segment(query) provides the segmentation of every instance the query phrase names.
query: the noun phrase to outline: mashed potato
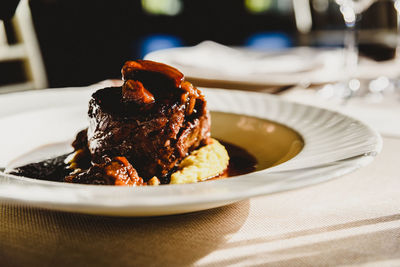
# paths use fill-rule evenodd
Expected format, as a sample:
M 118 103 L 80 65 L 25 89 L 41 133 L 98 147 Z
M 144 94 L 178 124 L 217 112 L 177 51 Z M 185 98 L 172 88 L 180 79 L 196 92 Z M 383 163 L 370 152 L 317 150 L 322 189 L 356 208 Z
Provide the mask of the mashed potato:
M 170 183 L 173 184 L 194 183 L 205 180 L 209 178 L 214 177 L 220 174 L 228 167 L 229 161 L 229 156 L 224 146 L 220 144 L 216 139 L 212 139 L 212 143 L 192 152 L 190 155 L 183 159 L 179 166 L 178 171 L 172 174 Z

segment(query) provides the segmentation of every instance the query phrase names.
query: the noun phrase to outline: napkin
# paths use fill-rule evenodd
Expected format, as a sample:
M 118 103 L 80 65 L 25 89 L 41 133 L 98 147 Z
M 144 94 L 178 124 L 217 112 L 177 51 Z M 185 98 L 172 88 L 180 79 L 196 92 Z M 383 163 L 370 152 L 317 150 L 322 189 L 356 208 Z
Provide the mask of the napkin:
M 207 69 L 212 72 L 229 73 L 237 75 L 247 75 L 255 73 L 291 73 L 295 72 L 306 71 L 320 66 L 322 62 L 314 57 L 309 61 L 303 60 L 310 57 L 310 52 L 304 48 L 291 53 L 286 51 L 282 53 L 265 53 L 228 47 L 211 41 L 204 41 L 198 45 L 188 49 L 172 50 L 170 55 L 166 54 L 167 57 L 171 56 L 171 60 L 176 64 Z
M 188 77 L 198 79 L 202 79 L 264 85 L 286 85 L 302 83 L 322 83 L 337 80 L 340 74 L 340 67 L 343 63 L 342 53 L 341 49 L 315 49 L 308 47 L 300 47 L 272 52 L 258 51 L 245 48 L 235 48 L 226 46 L 210 41 L 205 41 L 195 46 L 155 51 L 145 56 L 145 59 L 162 62 L 173 66 L 179 69 Z

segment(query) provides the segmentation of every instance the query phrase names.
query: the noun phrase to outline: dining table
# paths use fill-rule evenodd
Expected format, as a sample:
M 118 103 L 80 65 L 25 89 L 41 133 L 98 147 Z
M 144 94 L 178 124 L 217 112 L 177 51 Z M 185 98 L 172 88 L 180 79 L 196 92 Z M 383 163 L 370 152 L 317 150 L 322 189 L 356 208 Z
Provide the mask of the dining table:
M 91 215 L 40 208 L 18 203 L 0 203 L 0 266 L 6 266 L 400 266 L 400 134 L 398 130 L 400 123 L 400 101 L 391 98 L 393 105 L 379 104 L 386 112 L 368 114 L 374 109 L 372 104 L 363 106 L 354 99 L 354 110 L 349 103 L 345 106 L 332 103 L 317 97 L 318 89 L 293 86 L 279 92 L 279 96 L 283 99 L 337 110 L 365 121 L 380 132 L 383 142 L 382 150 L 371 163 L 353 172 L 326 182 L 283 192 L 254 197 L 221 207 L 190 213 L 165 216 L 141 217 L 120 217 Z M 392 116 L 391 121 L 385 121 L 386 116 Z

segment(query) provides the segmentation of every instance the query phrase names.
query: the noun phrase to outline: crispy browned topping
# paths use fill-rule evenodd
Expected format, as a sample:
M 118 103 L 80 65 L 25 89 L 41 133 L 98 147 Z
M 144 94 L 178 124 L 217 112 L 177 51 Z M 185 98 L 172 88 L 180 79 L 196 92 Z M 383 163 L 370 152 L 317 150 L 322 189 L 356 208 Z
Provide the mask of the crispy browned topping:
M 74 183 L 93 184 L 117 185 L 128 186 L 138 186 L 145 185 L 142 178 L 138 174 L 136 170 L 128 161 L 125 157 L 114 157 L 112 160 L 108 158 L 105 163 L 97 164 L 93 164 L 90 168 L 83 170 L 77 168 L 69 175 L 64 178 L 64 182 Z
M 181 83 L 181 88 L 182 88 L 184 92 L 181 96 L 181 102 L 184 103 L 187 101 L 189 103 L 187 107 L 186 112 L 187 115 L 191 115 L 193 112 L 196 102 L 197 98 L 198 99 L 204 100 L 204 97 L 200 91 L 189 82 L 185 81 Z
M 139 176 L 135 168 L 132 167 L 132 166 L 125 157 L 115 157 L 111 162 L 104 167 L 104 174 L 109 177 L 115 180 L 115 185 L 143 185 L 143 179 L 139 177 Z
M 186 115 L 191 115 L 194 110 L 198 99 L 205 103 L 204 96 L 200 90 L 195 87 L 189 82 L 184 80 L 184 75 L 176 69 L 170 66 L 158 62 L 143 60 L 139 60 L 135 61 L 127 61 L 121 70 L 124 81 L 122 89 L 123 102 L 134 102 L 139 105 L 153 104 L 156 101 L 154 93 L 145 88 L 144 81 L 142 81 L 143 77 L 143 73 L 156 73 L 173 82 L 174 87 L 180 91 L 180 100 L 182 104 L 186 104 Z M 167 85 L 159 84 L 158 87 L 162 87 Z
M 139 60 L 135 61 L 127 61 L 124 65 L 121 71 L 123 80 L 126 81 L 130 79 L 135 80 L 135 76 L 138 71 L 147 71 L 152 72 L 159 73 L 168 77 L 172 80 L 177 88 L 180 88 L 181 83 L 184 79 L 184 75 L 176 69 L 168 65 L 162 63 L 146 60 Z
M 122 87 L 122 97 L 124 102 L 130 102 L 132 101 L 138 104 L 151 104 L 155 102 L 155 99 L 153 94 L 146 89 L 140 81 L 128 80 L 126 81 L 125 81 Z

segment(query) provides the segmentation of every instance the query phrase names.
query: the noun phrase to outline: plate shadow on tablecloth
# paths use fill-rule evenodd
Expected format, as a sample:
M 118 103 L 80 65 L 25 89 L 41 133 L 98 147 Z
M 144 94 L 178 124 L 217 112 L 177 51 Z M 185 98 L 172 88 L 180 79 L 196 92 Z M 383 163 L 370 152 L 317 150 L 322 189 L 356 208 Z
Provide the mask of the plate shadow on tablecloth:
M 380 266 L 384 263 L 389 264 L 384 266 L 393 266 L 389 262 L 400 260 L 400 214 L 391 215 L 323 227 L 294 232 L 290 232 L 275 236 L 265 237 L 249 240 L 242 242 L 233 242 L 228 244 L 228 248 L 252 246 L 253 245 L 258 245 L 263 247 L 262 252 L 258 251 L 254 256 L 260 264 L 252 264 L 252 266 L 331 266 L 354 265 L 371 263 L 374 266 Z M 253 255 L 247 255 L 245 256 L 233 257 L 228 260 L 213 262 L 212 266 L 245 265 Z M 344 236 L 336 231 L 345 231 L 352 232 L 356 231 L 361 227 L 367 228 L 373 225 L 373 230 L 365 230 L 357 234 L 350 234 Z M 306 238 L 313 235 L 319 235 L 319 237 L 313 238 L 307 241 L 306 245 L 297 243 L 302 237 Z M 385 223 L 391 223 L 390 227 L 385 226 Z M 397 240 L 393 239 L 397 236 Z
M 225 244 L 230 235 L 238 231 L 246 220 L 249 212 L 249 201 L 245 200 L 228 206 L 188 214 L 159 217 L 137 218 L 104 217 L 53 211 L 10 205 L 1 206 L 0 229 L 0 261 L 3 266 L 126 266 L 188 266 Z

